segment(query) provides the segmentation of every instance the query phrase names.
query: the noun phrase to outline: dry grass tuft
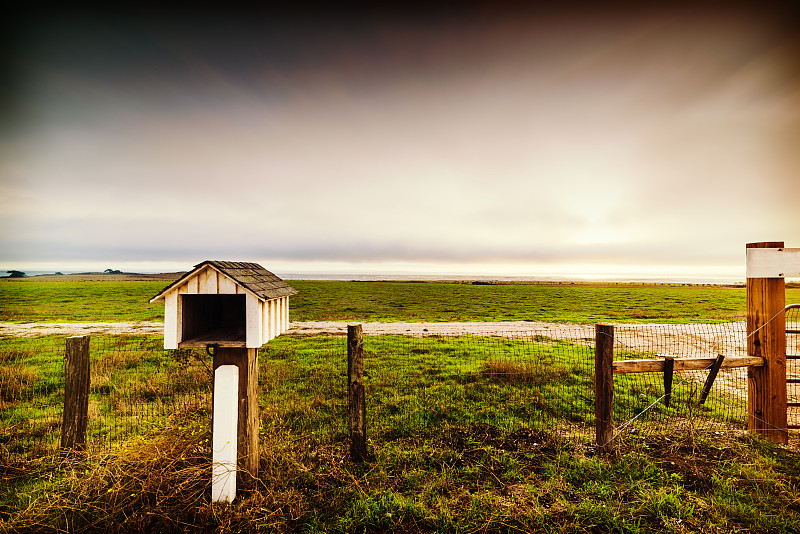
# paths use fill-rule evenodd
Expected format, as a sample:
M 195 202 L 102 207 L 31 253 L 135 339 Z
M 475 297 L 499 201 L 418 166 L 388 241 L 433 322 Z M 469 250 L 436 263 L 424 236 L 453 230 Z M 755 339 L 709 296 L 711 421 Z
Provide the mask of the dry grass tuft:
M 25 365 L 0 365 L 0 403 L 5 407 L 7 403 L 12 403 L 22 399 L 24 392 L 30 391 L 37 381 L 38 374 L 35 368 Z
M 233 504 L 210 502 L 211 464 L 210 433 L 178 428 L 159 436 L 153 436 L 122 451 L 95 455 L 64 457 L 43 462 L 37 467 L 30 461 L 21 463 L 0 453 L 0 495 L 6 493 L 0 501 L 6 503 L 0 509 L 0 532 L 226 532 L 248 530 L 288 531 L 306 511 L 308 498 L 298 493 L 295 485 L 297 476 L 308 477 L 307 468 L 293 457 L 299 453 L 293 447 L 278 446 L 270 440 L 262 446 L 262 472 L 257 487 L 240 489 Z
M 486 363 L 481 371 L 481 375 L 495 382 L 505 385 L 520 385 L 524 384 L 538 386 L 558 379 L 569 375 L 569 370 L 550 365 L 546 365 L 531 363 L 516 363 L 511 361 L 495 360 Z

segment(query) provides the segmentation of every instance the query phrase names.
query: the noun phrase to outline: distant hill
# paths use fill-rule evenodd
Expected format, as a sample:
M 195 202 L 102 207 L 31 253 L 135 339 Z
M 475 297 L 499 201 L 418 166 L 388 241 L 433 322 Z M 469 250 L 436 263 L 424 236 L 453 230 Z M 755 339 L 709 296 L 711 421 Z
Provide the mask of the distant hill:
M 101 273 L 52 274 L 31 276 L 27 276 L 23 278 L 2 277 L 0 280 L 27 281 L 137 281 L 160 280 L 171 281 L 176 280 L 185 273 L 184 272 L 164 273 Z

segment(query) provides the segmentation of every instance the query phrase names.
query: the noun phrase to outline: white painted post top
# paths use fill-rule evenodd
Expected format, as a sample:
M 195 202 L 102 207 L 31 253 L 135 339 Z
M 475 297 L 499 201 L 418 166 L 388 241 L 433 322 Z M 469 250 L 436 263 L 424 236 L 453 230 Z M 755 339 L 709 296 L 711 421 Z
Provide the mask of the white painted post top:
M 800 276 L 800 248 L 746 248 L 746 278 L 776 278 L 795 277 Z

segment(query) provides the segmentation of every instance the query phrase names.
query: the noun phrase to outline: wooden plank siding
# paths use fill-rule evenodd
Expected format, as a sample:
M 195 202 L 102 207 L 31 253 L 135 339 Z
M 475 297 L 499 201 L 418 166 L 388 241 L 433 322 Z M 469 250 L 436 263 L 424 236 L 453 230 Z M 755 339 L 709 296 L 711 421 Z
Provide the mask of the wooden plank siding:
M 165 295 L 165 325 L 176 325 L 170 329 L 165 326 L 164 337 L 164 345 L 165 349 L 176 349 L 181 340 L 180 338 L 182 315 L 179 306 L 180 299 L 177 292 L 173 292 Z
M 247 342 L 246 346 L 249 348 L 256 348 L 261 346 L 265 341 L 263 338 L 262 326 L 263 322 L 262 315 L 263 308 L 262 304 L 256 296 L 246 292 L 246 336 Z
M 284 319 L 282 332 L 288 330 L 290 322 L 289 319 L 289 297 L 283 297 L 284 301 L 285 301 L 283 309 L 283 315 Z
M 282 299 L 276 299 L 276 331 L 282 331 L 283 325 L 282 318 L 283 308 L 283 304 Z
M 219 294 L 237 294 L 237 284 L 233 280 L 226 276 L 222 275 L 219 280 L 218 291 Z
M 274 338 L 277 334 L 277 330 L 275 324 L 274 318 L 275 314 L 276 306 L 275 300 L 270 300 L 266 302 L 267 308 L 267 312 L 266 321 L 268 325 L 268 334 L 270 338 Z

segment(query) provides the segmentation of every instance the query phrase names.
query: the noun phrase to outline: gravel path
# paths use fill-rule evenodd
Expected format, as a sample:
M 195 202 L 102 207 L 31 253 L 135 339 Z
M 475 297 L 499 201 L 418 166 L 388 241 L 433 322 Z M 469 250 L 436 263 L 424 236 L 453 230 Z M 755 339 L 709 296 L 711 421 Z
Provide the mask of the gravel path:
M 518 321 L 514 322 L 417 322 L 411 323 L 389 322 L 361 322 L 364 334 L 371 335 L 384 334 L 429 335 L 433 334 L 446 335 L 469 334 L 486 336 L 490 335 L 519 336 L 534 334 L 546 330 L 552 333 L 569 331 L 573 336 L 577 329 L 589 336 L 594 336 L 594 326 L 552 323 Z M 15 336 L 101 334 L 163 334 L 163 323 L 156 322 L 74 323 L 20 323 L 0 322 L 0 335 Z M 287 333 L 314 334 L 346 334 L 348 322 L 292 322 Z
M 715 357 L 719 352 L 729 356 L 746 354 L 745 323 L 711 324 L 679 324 L 662 325 L 656 324 L 618 325 L 615 334 L 616 346 L 630 350 L 653 351 L 663 354 Z M 595 336 L 594 325 L 516 321 L 503 322 L 361 322 L 364 335 L 397 334 L 420 336 L 425 335 L 454 335 L 469 334 L 479 336 L 499 336 L 509 338 L 528 338 L 538 335 L 592 344 Z M 87 334 L 134 335 L 158 335 L 163 333 L 163 322 L 116 323 L 16 323 L 0 322 L 0 336 L 75 335 Z M 292 322 L 287 333 L 304 334 L 346 334 L 348 322 Z

